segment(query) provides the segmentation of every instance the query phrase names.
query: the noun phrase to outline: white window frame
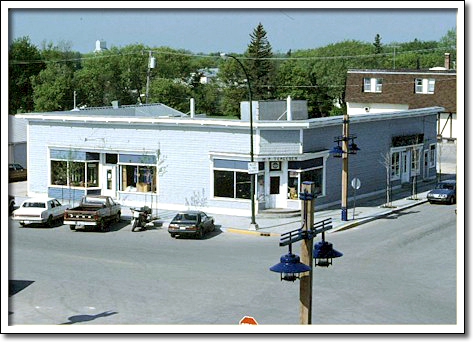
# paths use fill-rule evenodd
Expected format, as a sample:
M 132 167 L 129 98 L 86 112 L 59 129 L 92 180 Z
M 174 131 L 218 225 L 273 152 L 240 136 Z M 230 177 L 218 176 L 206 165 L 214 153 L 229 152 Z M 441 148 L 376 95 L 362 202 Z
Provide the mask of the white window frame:
M 413 146 L 411 150 L 411 174 L 420 175 L 420 170 L 421 170 L 420 166 L 420 162 L 423 150 L 421 145 L 416 145 L 418 146 Z
M 297 169 L 288 169 L 287 171 L 288 177 L 289 179 L 289 173 L 291 172 L 295 172 L 299 175 L 297 176 L 298 180 L 298 197 L 300 193 L 302 185 L 301 180 L 301 174 L 304 172 L 311 171 L 317 169 L 321 169 L 322 171 L 322 189 L 321 193 L 316 197 L 320 198 L 326 196 L 326 162 L 327 158 L 326 156 L 322 156 L 323 160 L 323 165 L 306 169 L 301 170 Z M 288 198 L 287 200 L 290 201 L 295 201 L 297 200 L 292 200 Z M 297 201 L 299 200 L 298 198 Z
M 429 79 L 425 78 L 425 79 L 420 78 L 416 78 L 415 81 L 415 93 L 418 94 L 434 94 L 435 90 L 435 79 Z
M 61 188 L 66 188 L 84 190 L 100 189 L 100 160 L 82 160 L 53 158 L 48 157 L 48 187 Z M 52 184 L 51 171 L 52 171 L 51 164 L 53 161 L 66 162 L 66 185 Z M 84 186 L 75 186 L 70 184 L 70 170 L 69 163 L 84 163 L 84 176 L 85 182 Z M 97 186 L 91 187 L 87 186 L 88 168 L 88 163 L 97 163 L 98 168 L 97 175 L 98 177 Z M 48 150 L 48 155 L 50 154 Z
M 394 150 L 392 148 L 390 155 L 391 155 L 390 164 L 390 174 L 391 180 L 396 180 L 400 179 L 401 169 L 401 158 L 400 160 L 402 150 L 398 149 Z M 397 154 L 397 167 L 398 168 L 394 169 L 394 165 L 392 162 L 394 153 L 395 154 Z
M 382 91 L 383 78 L 363 78 L 363 92 L 370 93 L 381 93 Z

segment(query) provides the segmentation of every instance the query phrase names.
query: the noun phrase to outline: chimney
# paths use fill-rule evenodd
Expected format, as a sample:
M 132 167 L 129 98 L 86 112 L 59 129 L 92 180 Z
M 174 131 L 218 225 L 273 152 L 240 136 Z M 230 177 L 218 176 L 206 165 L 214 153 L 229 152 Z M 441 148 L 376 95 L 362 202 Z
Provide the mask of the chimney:
M 287 121 L 292 121 L 292 101 L 290 96 L 288 96 L 287 99 L 287 107 L 286 111 L 287 115 Z
M 191 118 L 194 118 L 195 116 L 195 105 L 194 98 L 191 98 L 190 101 L 190 112 Z
M 118 109 L 119 107 L 119 101 L 117 100 L 115 100 L 111 102 L 112 104 L 113 109 Z
M 450 53 L 445 53 L 445 69 L 450 70 Z

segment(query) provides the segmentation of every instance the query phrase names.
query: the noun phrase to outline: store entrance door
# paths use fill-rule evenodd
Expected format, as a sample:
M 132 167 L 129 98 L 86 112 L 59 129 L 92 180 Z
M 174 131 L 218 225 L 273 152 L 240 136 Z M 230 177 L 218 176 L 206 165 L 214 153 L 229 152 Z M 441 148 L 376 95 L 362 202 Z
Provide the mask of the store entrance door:
M 282 174 L 278 173 L 270 173 L 269 192 L 269 208 L 273 209 L 276 208 L 286 208 L 286 199 L 284 191 L 282 181 L 281 183 Z
M 106 165 L 103 167 L 104 175 L 104 183 L 102 189 L 102 194 L 106 196 L 110 196 L 115 199 L 116 197 L 116 166 L 114 165 Z

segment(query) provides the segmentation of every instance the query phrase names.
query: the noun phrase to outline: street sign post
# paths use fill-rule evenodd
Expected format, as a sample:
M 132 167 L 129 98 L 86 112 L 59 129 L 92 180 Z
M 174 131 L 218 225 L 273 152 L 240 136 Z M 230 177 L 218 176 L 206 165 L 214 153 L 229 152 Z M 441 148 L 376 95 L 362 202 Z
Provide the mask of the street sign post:
M 355 219 L 355 212 L 356 194 L 356 190 L 360 189 L 361 185 L 361 181 L 357 178 L 356 177 L 352 179 L 351 185 L 354 190 L 353 203 L 353 219 Z

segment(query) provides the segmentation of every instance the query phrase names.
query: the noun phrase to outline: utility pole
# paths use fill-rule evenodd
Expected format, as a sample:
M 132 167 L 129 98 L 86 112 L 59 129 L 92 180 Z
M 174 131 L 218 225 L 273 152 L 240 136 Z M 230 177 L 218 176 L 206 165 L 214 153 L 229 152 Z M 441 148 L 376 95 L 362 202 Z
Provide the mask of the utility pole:
M 152 52 L 150 49 L 149 54 L 148 67 L 147 74 L 146 93 L 146 104 L 148 104 L 149 85 L 150 81 L 150 75 L 151 69 L 155 67 L 155 61 L 153 56 L 152 58 Z
M 312 260 L 313 238 L 302 240 L 300 262 L 309 266 L 311 270 L 300 277 L 300 324 L 311 324 L 312 320 L 312 285 L 313 281 Z M 302 225 L 304 231 L 310 231 L 314 224 L 314 201 L 313 196 L 315 188 L 315 184 L 312 182 L 304 182 L 302 185 L 301 192 L 306 193 L 310 195 L 307 200 L 302 201 L 303 206 L 302 211 Z
M 395 64 L 396 52 L 396 48 L 399 48 L 399 46 L 392 46 L 393 48 L 393 71 L 395 68 Z
M 342 187 L 341 210 L 341 221 L 348 221 L 347 214 L 348 181 L 348 151 L 349 129 L 349 120 L 348 115 L 346 112 L 343 117 L 343 128 L 342 149 L 343 153 L 342 154 Z

